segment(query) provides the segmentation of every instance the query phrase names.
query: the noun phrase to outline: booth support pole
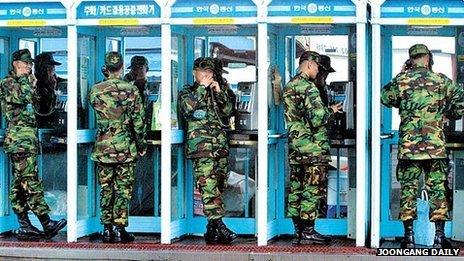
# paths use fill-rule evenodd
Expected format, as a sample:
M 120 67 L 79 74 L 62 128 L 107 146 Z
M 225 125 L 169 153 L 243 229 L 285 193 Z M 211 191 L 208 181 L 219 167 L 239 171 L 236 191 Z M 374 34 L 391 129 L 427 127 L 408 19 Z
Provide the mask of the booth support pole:
M 71 88 L 68 88 L 67 115 L 67 242 L 77 242 L 77 206 L 78 198 L 77 187 L 78 183 L 77 170 L 78 155 L 77 146 L 77 121 L 78 117 L 77 112 L 77 77 L 78 73 L 77 64 L 77 59 L 78 55 L 77 48 L 78 41 L 77 36 L 76 18 L 75 11 L 75 6 L 71 5 L 66 6 L 68 10 L 67 42 L 68 54 L 68 85 Z
M 373 22 L 372 25 L 372 109 L 372 139 L 371 143 L 372 149 L 372 156 L 371 160 L 372 164 L 371 185 L 371 236 L 371 247 L 378 248 L 380 241 L 380 195 L 381 189 L 380 185 L 381 171 L 381 108 L 380 100 L 381 84 L 381 31 L 380 24 Z M 372 10 L 373 18 L 379 17 L 378 15 L 380 10 L 380 6 L 373 6 Z
M 265 19 L 267 12 L 267 5 L 263 0 L 260 4 L 257 0 L 257 6 L 262 5 L 258 12 L 258 73 L 258 95 L 259 99 L 258 106 L 258 153 L 259 157 L 258 164 L 257 203 L 257 215 L 256 220 L 257 224 L 258 246 L 263 246 L 267 245 L 268 237 L 268 152 L 268 91 L 268 47 L 268 26 Z
M 162 77 L 161 78 L 161 111 L 160 115 L 161 129 L 161 244 L 171 244 L 171 170 L 171 88 L 171 27 L 169 23 L 169 15 L 165 14 L 170 7 L 166 6 L 162 7 L 162 11 L 161 40 Z

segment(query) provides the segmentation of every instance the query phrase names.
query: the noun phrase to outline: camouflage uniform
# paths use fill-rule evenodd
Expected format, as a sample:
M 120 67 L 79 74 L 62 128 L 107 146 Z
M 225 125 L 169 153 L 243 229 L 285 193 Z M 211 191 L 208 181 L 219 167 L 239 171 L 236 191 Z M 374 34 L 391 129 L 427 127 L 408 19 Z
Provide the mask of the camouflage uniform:
M 110 77 L 105 81 L 95 85 L 89 93 L 89 102 L 96 112 L 98 130 L 94 149 L 91 156 L 92 160 L 97 162 L 99 181 L 101 188 L 100 199 L 101 213 L 101 223 L 106 224 L 113 224 L 117 226 L 127 226 L 129 205 L 131 198 L 134 179 L 134 168 L 138 153 L 146 150 L 145 135 L 145 125 L 143 121 L 145 114 L 140 95 L 136 87 L 120 79 Z M 123 62 L 120 54 L 110 53 L 105 56 L 105 62 L 107 67 Z
M 49 213 L 50 209 L 44 199 L 43 185 L 38 176 L 37 161 L 38 146 L 37 129 L 37 122 L 33 111 L 32 104 L 35 93 L 35 86 L 32 86 L 32 75 L 26 76 L 18 76 L 12 71 L 0 82 L 1 90 L 1 108 L 7 122 L 7 126 L 4 143 L 4 151 L 9 154 L 13 167 L 13 179 L 11 183 L 10 199 L 13 211 L 17 214 L 26 212 L 31 209 L 36 215 L 41 216 Z M 13 60 L 19 60 L 27 62 L 33 61 L 28 50 L 24 50 L 16 51 L 13 56 Z
M 331 159 L 330 154 L 330 146 L 326 127 L 329 117 L 333 114 L 332 110 L 326 107 L 323 103 L 318 89 L 311 79 L 306 75 L 300 73 L 292 78 L 286 87 L 284 94 L 284 100 L 285 118 L 289 135 L 290 191 L 288 198 L 288 215 L 291 217 L 299 217 L 303 220 L 315 220 L 319 215 L 318 210 L 319 204 L 322 198 L 326 197 L 325 187 L 328 168 L 328 163 Z M 320 56 L 312 51 L 310 59 L 320 63 Z
M 195 174 L 196 184 L 201 193 L 204 206 L 204 213 L 210 220 L 219 219 L 224 216 L 224 208 L 221 196 L 227 174 L 228 138 L 225 130 L 219 119 L 225 117 L 230 117 L 233 109 L 233 105 L 228 96 L 221 85 L 221 92 L 214 92 L 214 98 L 215 104 L 213 104 L 212 90 L 196 83 L 192 86 L 187 86 L 179 93 L 180 112 L 186 124 L 186 157 L 193 160 L 193 167 Z M 214 63 L 211 58 L 200 58 L 195 62 L 194 69 L 199 68 L 215 70 Z
M 464 112 L 464 90 L 456 85 L 444 75 L 435 73 L 428 69 L 420 63 L 399 74 L 382 89 L 381 101 L 385 106 L 399 108 L 401 119 L 399 133 L 397 179 L 401 184 L 400 219 L 405 221 L 417 218 L 416 209 L 416 199 L 418 191 L 418 179 L 423 172 L 425 176 L 425 184 L 429 194 L 431 208 L 430 215 L 430 221 L 448 220 L 448 202 L 446 196 L 446 184 L 448 163 L 445 145 L 445 138 L 443 125 L 445 117 L 452 120 L 459 118 Z M 410 48 L 410 57 L 430 53 L 425 45 L 416 45 Z

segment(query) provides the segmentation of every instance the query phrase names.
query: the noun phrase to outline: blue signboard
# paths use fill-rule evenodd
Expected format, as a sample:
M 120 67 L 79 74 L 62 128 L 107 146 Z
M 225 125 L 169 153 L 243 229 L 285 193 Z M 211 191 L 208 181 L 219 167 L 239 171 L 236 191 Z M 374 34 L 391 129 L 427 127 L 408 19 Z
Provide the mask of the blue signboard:
M 356 16 L 356 8 L 352 1 L 348 0 L 317 1 L 305 0 L 273 0 L 268 8 L 268 16 L 272 17 L 279 16 L 352 16 L 350 17 Z
M 172 18 L 197 18 L 220 17 L 257 17 L 257 9 L 255 4 L 250 0 L 237 0 L 231 1 L 209 0 L 196 1 L 186 0 L 177 0 L 172 8 Z
M 39 3 L 41 2 L 33 3 L 4 3 L 0 4 L 0 20 L 10 20 L 33 19 L 66 19 L 66 10 L 64 6 L 60 3 L 47 2 Z
M 78 6 L 77 11 L 77 15 L 78 19 L 97 19 L 120 18 L 160 18 L 160 7 L 153 1 L 145 1 L 137 0 L 133 1 L 129 0 L 120 1 L 110 0 L 102 0 L 100 1 L 84 1 Z
M 409 1 L 399 0 L 387 0 L 381 7 L 381 17 L 384 18 L 464 18 L 464 1 L 460 0 L 452 0 L 444 1 L 446 0 L 432 1 L 408 0 Z

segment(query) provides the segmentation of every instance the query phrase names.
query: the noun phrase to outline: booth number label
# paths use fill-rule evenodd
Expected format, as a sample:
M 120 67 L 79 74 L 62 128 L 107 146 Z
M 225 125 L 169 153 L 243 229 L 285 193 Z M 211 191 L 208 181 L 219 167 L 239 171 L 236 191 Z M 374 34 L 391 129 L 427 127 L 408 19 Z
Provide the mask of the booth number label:
M 46 20 L 41 20 L 35 19 L 31 20 L 23 19 L 21 20 L 8 20 L 6 23 L 7 26 L 17 27 L 30 26 L 46 26 Z

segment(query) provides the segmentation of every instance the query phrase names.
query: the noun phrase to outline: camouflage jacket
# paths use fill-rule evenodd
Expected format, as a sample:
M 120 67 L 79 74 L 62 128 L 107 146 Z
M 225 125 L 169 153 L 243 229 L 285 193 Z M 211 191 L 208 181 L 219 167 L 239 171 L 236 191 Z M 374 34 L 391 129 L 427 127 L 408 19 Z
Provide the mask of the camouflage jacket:
M 186 125 L 186 158 L 217 157 L 224 157 L 228 155 L 228 140 L 225 128 L 221 125 L 220 118 L 229 117 L 232 115 L 233 105 L 230 100 L 226 91 L 214 92 L 214 99 L 216 106 L 213 104 L 213 100 L 210 89 L 196 83 L 192 86 L 187 86 L 179 93 L 179 101 L 180 113 Z
M 330 117 L 333 112 L 323 104 L 319 91 L 315 84 L 307 77 L 301 73 L 290 80 L 286 87 L 283 97 L 284 101 L 285 118 L 289 135 L 289 158 L 290 164 L 306 164 L 325 163 L 330 161 L 330 146 L 326 126 Z
M 444 127 L 444 117 L 452 120 L 462 116 L 464 112 L 464 90 L 456 85 L 448 78 L 444 75 L 435 73 L 420 65 L 399 74 L 393 79 L 382 89 L 381 101 L 385 106 L 399 108 L 401 120 L 399 132 L 399 138 L 398 159 L 405 159 L 418 160 L 446 158 Z
M 34 98 L 35 90 L 31 85 L 31 81 L 29 76 L 25 76 L 17 77 L 13 71 L 0 82 L 0 88 L 1 110 L 7 121 L 7 126 L 4 144 L 4 150 L 8 153 L 24 153 L 24 152 L 36 154 L 38 151 L 37 124 L 32 104 Z
M 146 126 L 144 122 L 145 112 L 137 87 L 119 79 L 111 78 L 96 85 L 90 90 L 89 99 L 90 105 L 96 110 L 97 128 L 97 132 L 94 150 L 91 156 L 92 160 L 104 163 L 124 163 L 134 161 L 137 157 L 137 153 L 146 149 L 145 135 L 146 133 Z

